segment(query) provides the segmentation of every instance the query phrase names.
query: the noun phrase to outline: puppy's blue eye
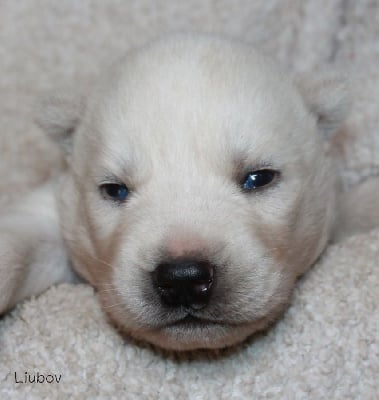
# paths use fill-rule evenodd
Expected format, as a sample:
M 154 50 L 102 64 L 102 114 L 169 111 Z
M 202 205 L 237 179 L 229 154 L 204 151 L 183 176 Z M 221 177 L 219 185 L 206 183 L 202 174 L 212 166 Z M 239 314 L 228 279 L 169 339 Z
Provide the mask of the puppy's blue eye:
M 104 198 L 116 201 L 117 202 L 124 202 L 128 196 L 129 195 L 129 191 L 125 184 L 121 184 L 111 183 L 107 183 L 100 186 L 100 190 Z
M 278 174 L 275 170 L 263 169 L 248 173 L 242 183 L 242 188 L 246 191 L 251 191 L 262 187 L 267 185 L 271 183 Z

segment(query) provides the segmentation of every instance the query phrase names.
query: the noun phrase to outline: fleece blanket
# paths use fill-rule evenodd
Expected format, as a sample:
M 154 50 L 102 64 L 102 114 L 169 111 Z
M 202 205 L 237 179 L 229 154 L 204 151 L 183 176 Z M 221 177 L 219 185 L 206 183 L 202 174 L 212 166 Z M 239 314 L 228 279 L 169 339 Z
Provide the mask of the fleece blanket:
M 290 308 L 280 321 L 263 334 L 258 335 L 237 348 L 216 354 L 204 352 L 184 356 L 159 352 L 121 337 L 107 322 L 90 287 L 86 285 L 62 285 L 52 288 L 37 298 L 28 299 L 0 320 L 0 399 L 83 399 L 87 398 L 144 399 L 379 399 L 379 229 L 351 237 L 329 247 L 314 268 L 299 281 Z M 0 6 L 0 206 L 12 201 L 56 174 L 63 162 L 60 152 L 46 139 L 33 122 L 34 103 L 41 94 L 88 82 L 126 51 L 162 33 L 176 30 L 219 32 L 250 42 L 277 59 L 286 68 L 297 73 L 331 68 L 350 76 L 353 107 L 345 126 L 334 139 L 334 152 L 347 189 L 368 176 L 379 173 L 379 1 L 319 0 L 269 0 L 262 2 L 217 0 L 190 0 L 181 2 L 173 0 L 67 0 L 57 1 L 31 0 L 2 0 Z

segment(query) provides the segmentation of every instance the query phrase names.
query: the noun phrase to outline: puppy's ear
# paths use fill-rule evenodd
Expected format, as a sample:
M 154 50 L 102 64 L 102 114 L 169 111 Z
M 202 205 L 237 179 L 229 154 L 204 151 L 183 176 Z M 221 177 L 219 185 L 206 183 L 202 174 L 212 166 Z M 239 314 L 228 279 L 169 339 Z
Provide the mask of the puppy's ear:
M 68 92 L 60 92 L 53 95 L 43 96 L 36 108 L 35 121 L 48 135 L 53 140 L 63 149 L 67 156 L 71 153 L 73 133 L 78 125 L 83 114 L 85 106 L 84 97 L 79 95 Z
M 351 103 L 346 78 L 338 76 L 334 73 L 324 73 L 317 79 L 304 75 L 296 79 L 299 90 L 303 97 L 306 104 L 310 110 L 315 115 L 319 127 L 322 133 L 328 138 L 332 136 L 337 130 L 346 117 L 350 109 Z

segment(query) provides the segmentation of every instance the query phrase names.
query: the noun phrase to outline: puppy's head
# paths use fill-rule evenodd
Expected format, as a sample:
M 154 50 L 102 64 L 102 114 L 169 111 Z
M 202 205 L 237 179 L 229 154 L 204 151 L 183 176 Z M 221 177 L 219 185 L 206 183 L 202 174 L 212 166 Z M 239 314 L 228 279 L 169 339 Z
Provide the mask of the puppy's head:
M 242 340 L 274 319 L 287 303 L 296 279 L 315 261 L 325 246 L 331 230 L 335 200 L 333 168 L 325 153 L 324 135 L 334 130 L 341 118 L 342 86 L 330 83 L 318 85 L 295 84 L 266 58 L 245 45 L 223 39 L 182 35 L 156 42 L 138 51 L 130 52 L 93 90 L 74 136 L 70 173 L 62 190 L 61 212 L 65 235 L 76 269 L 97 288 L 104 308 L 115 322 L 130 334 L 166 348 L 181 350 L 224 347 Z

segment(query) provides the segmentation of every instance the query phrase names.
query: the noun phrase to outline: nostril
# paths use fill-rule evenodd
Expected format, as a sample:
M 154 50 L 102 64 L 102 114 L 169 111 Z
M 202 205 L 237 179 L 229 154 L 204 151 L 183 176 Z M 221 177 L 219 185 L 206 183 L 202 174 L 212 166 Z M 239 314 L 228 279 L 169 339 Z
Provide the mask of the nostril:
M 214 276 L 214 269 L 212 265 L 206 262 L 189 260 L 177 260 L 171 263 L 165 263 L 159 264 L 153 274 L 154 283 L 164 303 L 171 306 L 178 306 L 182 305 L 194 308 L 201 308 L 206 305 L 209 300 Z

